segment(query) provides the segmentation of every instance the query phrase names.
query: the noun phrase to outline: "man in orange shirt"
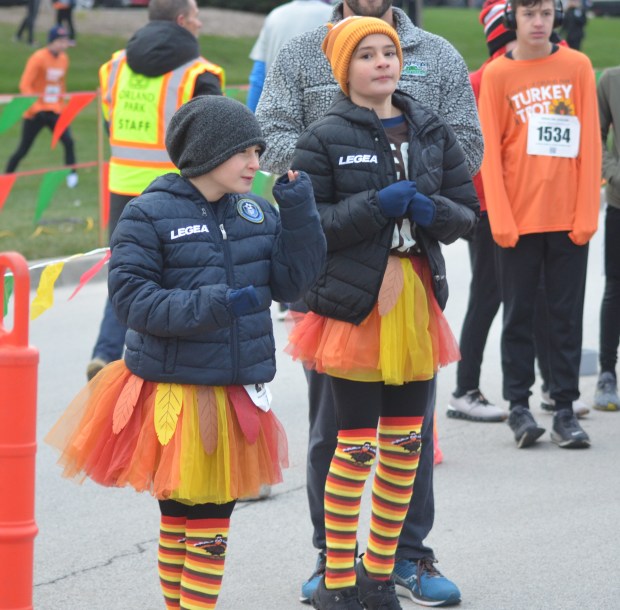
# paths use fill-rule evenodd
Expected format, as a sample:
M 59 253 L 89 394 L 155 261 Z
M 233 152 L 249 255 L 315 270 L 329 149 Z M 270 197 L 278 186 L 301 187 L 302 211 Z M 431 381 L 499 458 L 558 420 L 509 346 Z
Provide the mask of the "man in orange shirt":
M 27 63 L 20 81 L 20 92 L 25 95 L 39 95 L 39 99 L 24 113 L 24 117 L 21 140 L 17 148 L 7 163 L 5 173 L 11 173 L 15 171 L 19 163 L 27 154 L 40 131 L 46 127 L 53 132 L 63 107 L 66 89 L 65 78 L 70 63 L 66 51 L 70 44 L 68 32 L 60 26 L 55 26 L 48 32 L 48 45 L 32 54 Z M 76 163 L 73 141 L 69 127 L 63 133 L 60 139 L 64 147 L 65 155 L 65 165 L 72 165 Z M 67 177 L 67 185 L 71 188 L 76 187 L 78 180 L 77 174 L 74 169 Z
M 589 242 L 598 225 L 601 151 L 594 73 L 589 59 L 582 53 L 550 42 L 551 31 L 561 23 L 562 7 L 557 0 L 513 0 L 507 6 L 504 19 L 507 26 L 516 31 L 516 47 L 487 65 L 482 77 L 479 110 L 485 145 L 482 173 L 489 219 L 494 240 L 500 246 L 498 256 L 504 317 L 502 340 L 503 395 L 510 404 L 509 422 L 519 449 L 533 444 L 544 432 L 536 423 L 529 409 L 530 389 L 535 380 L 533 322 L 537 286 L 542 271 L 549 318 L 549 342 L 550 394 L 555 412 L 551 440 L 563 448 L 590 447 L 590 439 L 577 420 L 571 404 L 579 398 L 578 382 L 581 353 L 583 307 Z

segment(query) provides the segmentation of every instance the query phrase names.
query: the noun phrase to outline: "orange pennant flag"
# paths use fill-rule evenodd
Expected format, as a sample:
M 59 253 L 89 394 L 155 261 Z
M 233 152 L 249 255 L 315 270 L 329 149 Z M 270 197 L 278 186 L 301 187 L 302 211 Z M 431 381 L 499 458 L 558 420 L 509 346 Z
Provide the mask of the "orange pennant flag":
M 54 149 L 59 139 L 78 113 L 96 97 L 96 92 L 92 92 L 88 93 L 80 93 L 72 94 L 68 103 L 63 110 L 58 120 L 54 129 L 51 145 L 51 148 Z
M 11 190 L 16 179 L 16 175 L 12 174 L 5 174 L 0 176 L 0 210 L 1 210 Z
M 92 267 L 82 274 L 80 281 L 78 285 L 71 295 L 68 300 L 71 300 L 83 287 L 87 283 L 102 269 L 106 262 L 110 259 L 111 252 L 108 248 L 108 250 L 102 259 L 99 261 Z

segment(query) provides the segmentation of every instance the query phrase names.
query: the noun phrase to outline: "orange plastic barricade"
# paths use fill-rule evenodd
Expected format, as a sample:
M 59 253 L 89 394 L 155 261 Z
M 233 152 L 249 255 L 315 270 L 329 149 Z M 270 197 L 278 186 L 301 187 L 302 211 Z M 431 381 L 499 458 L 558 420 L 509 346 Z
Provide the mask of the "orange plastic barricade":
M 7 269 L 13 272 L 14 280 L 14 308 L 13 325 L 10 331 L 4 326 L 3 308 L 0 307 L 0 610 L 30 610 L 34 607 L 32 601 L 33 579 L 33 555 L 34 539 L 38 531 L 34 518 L 37 373 L 39 357 L 38 350 L 28 345 L 29 295 L 29 272 L 25 259 L 16 252 L 0 253 L 0 304 L 4 297 L 4 277 Z

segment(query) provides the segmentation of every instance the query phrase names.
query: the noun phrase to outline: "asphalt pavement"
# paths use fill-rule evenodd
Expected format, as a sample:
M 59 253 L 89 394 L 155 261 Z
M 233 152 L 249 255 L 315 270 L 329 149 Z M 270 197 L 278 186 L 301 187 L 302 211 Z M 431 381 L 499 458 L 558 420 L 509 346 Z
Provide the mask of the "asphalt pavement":
M 582 422 L 593 442 L 589 450 L 563 450 L 550 443 L 548 431 L 534 447 L 518 451 L 507 424 L 485 424 L 447 419 L 446 406 L 455 382 L 454 364 L 439 372 L 437 422 L 444 461 L 435 470 L 436 520 L 427 542 L 435 549 L 440 569 L 462 589 L 462 609 L 491 610 L 536 609 L 620 609 L 620 581 L 616 575 L 620 545 L 618 510 L 620 503 L 620 413 L 593 412 Z M 77 282 L 69 279 L 56 288 L 54 306 L 31 324 L 30 343 L 40 350 L 36 498 L 36 519 L 40 531 L 35 541 L 34 599 L 37 610 L 163 610 L 156 568 L 159 512 L 154 498 L 128 489 L 107 489 L 86 481 L 82 486 L 61 478 L 54 451 L 41 440 L 85 381 L 85 370 L 98 329 L 106 292 L 105 281 L 91 281 L 73 300 L 67 301 Z M 289 610 L 304 607 L 297 601 L 301 583 L 311 574 L 315 561 L 305 490 L 305 458 L 307 442 L 307 388 L 301 367 L 282 352 L 286 342 L 285 324 L 274 321 L 278 352 L 278 373 L 272 385 L 275 409 L 288 433 L 290 462 L 284 481 L 266 501 L 239 504 L 233 515 L 226 572 L 218 610 Z M 451 294 L 446 313 L 458 337 L 466 306 L 470 273 L 466 242 L 461 241 L 445 248 Z M 603 286 L 601 231 L 591 243 L 584 323 L 584 347 L 596 350 L 598 343 L 598 315 Z M 502 403 L 499 349 L 500 320 L 498 315 L 487 343 L 481 386 L 489 399 Z M 549 430 L 552 418 L 539 409 L 539 380 L 533 389 L 532 410 L 539 423 Z M 591 404 L 597 377 L 581 378 L 583 400 Z M 368 531 L 369 497 L 365 495 L 360 532 Z M 418 607 L 404 601 L 403 608 Z M 366 534 L 359 537 L 363 549 Z

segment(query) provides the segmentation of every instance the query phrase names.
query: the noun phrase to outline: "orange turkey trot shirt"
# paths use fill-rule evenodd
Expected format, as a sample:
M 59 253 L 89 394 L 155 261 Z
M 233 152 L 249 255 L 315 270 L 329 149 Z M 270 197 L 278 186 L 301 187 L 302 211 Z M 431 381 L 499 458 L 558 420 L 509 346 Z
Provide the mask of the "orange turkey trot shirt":
M 520 235 L 558 231 L 569 231 L 572 240 L 579 245 L 587 243 L 597 229 L 599 209 L 601 165 L 601 149 L 594 72 L 588 56 L 566 47 L 559 47 L 556 52 L 536 60 L 513 60 L 503 56 L 488 64 L 482 77 L 479 110 L 485 146 L 482 175 L 490 224 L 495 241 L 502 247 L 514 247 Z
M 69 65 L 69 60 L 67 54 L 62 52 L 55 56 L 46 46 L 32 54 L 27 62 L 20 81 L 20 93 L 27 95 L 37 95 L 41 97 L 23 114 L 24 118 L 32 118 L 37 112 L 50 111 L 60 114 L 64 106 L 65 78 Z

